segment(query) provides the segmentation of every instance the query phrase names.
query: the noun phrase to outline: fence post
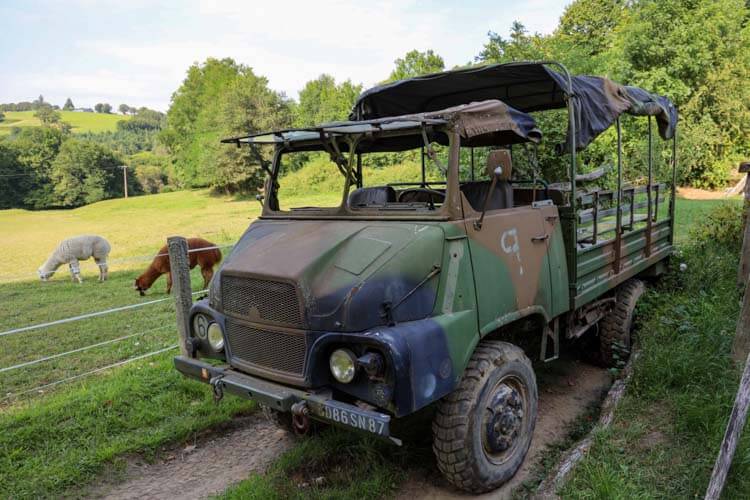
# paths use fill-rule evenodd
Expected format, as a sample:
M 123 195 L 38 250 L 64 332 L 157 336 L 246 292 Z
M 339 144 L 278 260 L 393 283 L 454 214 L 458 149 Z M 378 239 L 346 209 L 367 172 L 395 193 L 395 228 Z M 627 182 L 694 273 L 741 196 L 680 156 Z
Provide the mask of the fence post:
M 191 349 L 188 346 L 189 333 L 190 329 L 189 320 L 189 312 L 192 305 L 192 291 L 190 279 L 190 275 L 188 249 L 188 244 L 186 238 L 178 236 L 168 237 L 168 249 L 170 264 L 170 268 L 172 279 L 172 290 L 174 294 L 176 306 L 176 318 L 179 337 L 179 344 L 181 355 L 186 356 L 190 356 Z
M 750 235 L 750 224 L 747 223 L 750 209 L 750 162 L 742 162 L 739 167 L 739 172 L 747 175 L 744 190 L 743 225 L 744 228 L 743 241 L 737 280 L 738 287 L 744 290 L 750 268 Z
M 750 403 L 750 356 L 745 364 L 740 384 L 717 459 L 715 463 L 710 482 L 705 495 L 705 500 L 718 500 L 724 487 L 727 476 L 747 417 L 748 407 Z

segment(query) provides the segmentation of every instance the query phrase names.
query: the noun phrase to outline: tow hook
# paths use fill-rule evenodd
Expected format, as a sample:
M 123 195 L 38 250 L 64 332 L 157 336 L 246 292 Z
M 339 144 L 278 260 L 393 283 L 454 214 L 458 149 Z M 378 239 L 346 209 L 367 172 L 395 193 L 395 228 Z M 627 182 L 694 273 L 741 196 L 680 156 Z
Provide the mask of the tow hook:
M 294 403 L 291 408 L 293 429 L 297 435 L 305 435 L 309 432 L 310 428 L 309 408 L 308 407 L 306 401 L 299 401 Z
M 217 375 L 219 376 L 212 377 L 209 382 L 212 388 L 213 392 L 213 398 L 215 403 L 218 404 L 222 399 L 224 394 L 223 391 L 223 383 L 222 381 L 223 375 Z

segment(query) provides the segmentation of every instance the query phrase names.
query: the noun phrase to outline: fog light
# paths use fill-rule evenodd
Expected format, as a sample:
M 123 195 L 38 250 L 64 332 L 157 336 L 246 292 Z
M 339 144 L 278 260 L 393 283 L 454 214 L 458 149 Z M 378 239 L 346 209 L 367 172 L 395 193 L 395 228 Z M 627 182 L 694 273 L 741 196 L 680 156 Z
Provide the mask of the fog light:
M 209 325 L 211 322 L 208 316 L 204 314 L 199 313 L 194 316 L 193 321 L 193 331 L 196 336 L 201 339 L 206 339 L 208 331 Z
M 336 380 L 342 383 L 349 383 L 353 380 L 356 373 L 356 357 L 349 349 L 336 349 L 331 355 L 329 362 L 331 372 Z

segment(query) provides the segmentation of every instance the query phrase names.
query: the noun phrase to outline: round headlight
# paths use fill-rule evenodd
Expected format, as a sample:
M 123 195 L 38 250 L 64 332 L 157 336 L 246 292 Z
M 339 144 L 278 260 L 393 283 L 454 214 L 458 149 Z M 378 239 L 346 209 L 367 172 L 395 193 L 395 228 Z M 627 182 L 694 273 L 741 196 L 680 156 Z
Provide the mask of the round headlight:
M 193 321 L 193 330 L 196 336 L 201 339 L 206 339 L 210 322 L 210 319 L 204 314 L 199 313 L 194 316 Z
M 221 351 L 224 346 L 224 339 L 222 330 L 218 323 L 213 323 L 209 324 L 207 334 L 209 343 L 211 347 L 214 351 Z
M 356 373 L 356 357 L 349 349 L 336 349 L 331 355 L 329 362 L 331 372 L 336 380 L 342 383 L 349 383 L 353 380 Z

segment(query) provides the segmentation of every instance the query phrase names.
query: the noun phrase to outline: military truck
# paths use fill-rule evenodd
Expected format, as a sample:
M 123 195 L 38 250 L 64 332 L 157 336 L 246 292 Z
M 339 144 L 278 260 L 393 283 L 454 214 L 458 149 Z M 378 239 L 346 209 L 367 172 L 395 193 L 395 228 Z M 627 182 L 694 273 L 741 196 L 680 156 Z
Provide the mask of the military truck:
M 602 363 L 613 364 L 628 357 L 634 305 L 644 290 L 640 277 L 660 275 L 673 248 L 677 111 L 667 99 L 596 76 L 571 76 L 561 64 L 541 62 L 494 65 L 446 72 L 391 83 L 365 91 L 356 102 L 349 121 L 235 137 L 224 142 L 249 148 L 266 173 L 261 216 L 250 224 L 212 280 L 208 297 L 192 306 L 186 356 L 175 357 L 175 367 L 185 375 L 211 385 L 218 398 L 227 393 L 257 401 L 276 423 L 304 435 L 317 420 L 400 442 L 391 432 L 391 423 L 430 405 L 437 406 L 432 428 L 437 466 L 456 487 L 477 493 L 495 488 L 512 477 L 524 460 L 534 432 L 538 393 L 531 357 L 547 362 L 558 355 L 560 343 L 586 335 L 598 336 Z M 331 196 L 311 195 L 302 206 L 289 206 L 296 199 L 284 190 L 286 176 L 302 161 L 321 157 L 331 162 L 341 181 Z M 641 130 L 647 141 L 642 186 L 623 182 L 622 114 L 647 117 Z M 611 173 L 578 163 L 586 146 L 611 127 L 617 138 L 616 165 Z M 421 165 L 420 177 L 387 183 L 378 182 L 377 166 L 395 155 L 413 155 Z M 536 118 L 547 112 L 567 123 L 567 135 L 561 145 L 545 142 Z M 568 179 L 551 183 L 533 160 L 538 147 L 548 147 Z M 652 118 L 668 147 L 654 157 Z M 513 168 L 525 151 L 531 168 Z M 595 185 L 607 177 L 613 189 Z M 667 171 L 665 183 L 655 180 Z

